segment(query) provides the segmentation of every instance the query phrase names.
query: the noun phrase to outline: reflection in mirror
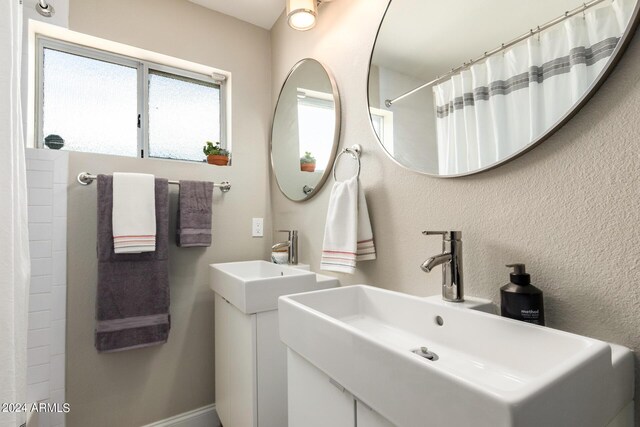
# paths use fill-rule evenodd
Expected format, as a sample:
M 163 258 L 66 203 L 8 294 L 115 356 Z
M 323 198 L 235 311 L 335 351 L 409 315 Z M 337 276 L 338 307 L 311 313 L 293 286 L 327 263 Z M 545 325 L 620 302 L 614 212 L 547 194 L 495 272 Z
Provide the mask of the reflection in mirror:
M 544 0 L 531 1 L 491 0 L 480 2 L 469 0 L 440 1 L 430 0 L 391 0 L 382 22 L 372 54 L 369 75 L 369 107 L 373 128 L 386 152 L 400 164 L 413 170 L 436 176 L 461 176 L 492 168 L 523 153 L 550 135 L 575 113 L 602 82 L 620 55 L 635 28 L 638 12 L 637 0 Z
M 273 170 L 280 189 L 290 200 L 299 201 L 309 199 L 319 191 L 326 179 L 334 161 L 340 129 L 340 104 L 336 85 L 324 67 L 318 61 L 311 59 L 304 59 L 293 67 L 282 88 L 275 110 L 271 140 L 271 153 Z

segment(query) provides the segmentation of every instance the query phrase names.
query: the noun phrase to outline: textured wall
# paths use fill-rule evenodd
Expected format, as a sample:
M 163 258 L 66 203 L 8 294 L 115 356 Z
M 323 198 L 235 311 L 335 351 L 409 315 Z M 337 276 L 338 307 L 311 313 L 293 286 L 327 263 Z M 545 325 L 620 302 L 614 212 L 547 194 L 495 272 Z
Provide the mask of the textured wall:
M 435 179 L 403 169 L 386 156 L 377 141 L 368 120 L 366 89 L 369 55 L 387 0 L 342 0 L 321 7 L 319 25 L 305 34 L 289 29 L 282 17 L 272 31 L 273 94 L 277 93 L 289 68 L 302 57 L 314 57 L 332 69 L 341 92 L 343 106 L 341 148 L 359 142 L 363 147 L 361 182 L 367 194 L 379 260 L 360 263 L 357 275 L 339 275 L 343 284 L 364 283 L 417 295 L 439 294 L 440 272 L 427 275 L 418 268 L 423 259 L 440 251 L 439 239 L 422 237 L 420 230 L 462 230 L 465 249 L 464 260 L 467 294 L 499 300 L 499 287 L 508 281 L 506 262 L 526 262 L 534 283 L 544 290 L 549 326 L 621 344 L 640 352 L 640 188 L 640 39 L 636 36 L 614 73 L 588 104 L 572 120 L 547 141 L 524 156 L 501 167 L 479 175 L 451 180 Z M 332 181 L 312 200 L 304 203 L 289 202 L 271 181 L 274 229 L 293 228 L 300 230 L 300 258 L 318 270 L 327 203 Z
M 73 411 L 67 416 L 67 426 L 118 427 L 139 426 L 209 404 L 214 402 L 214 362 L 213 293 L 208 286 L 208 263 L 266 258 L 271 240 L 269 231 L 262 239 L 251 238 L 251 217 L 264 217 L 269 225 L 268 133 L 271 113 L 270 39 L 267 31 L 206 9 L 183 0 L 125 0 L 109 1 L 108 5 L 95 0 L 70 0 L 70 29 L 226 70 L 233 73 L 232 103 L 233 167 L 217 167 L 196 163 L 71 153 L 69 173 L 68 233 L 67 397 Z M 75 182 L 75 175 L 84 170 L 99 174 L 126 171 L 149 173 L 175 180 L 186 179 L 221 181 L 225 179 L 232 183 L 232 190 L 224 195 L 215 188 L 213 198 L 213 244 L 211 248 L 177 248 L 174 243 L 177 190 L 171 185 L 170 268 L 172 328 L 167 345 L 110 354 L 97 354 L 93 343 L 96 279 L 96 186 L 82 187 Z

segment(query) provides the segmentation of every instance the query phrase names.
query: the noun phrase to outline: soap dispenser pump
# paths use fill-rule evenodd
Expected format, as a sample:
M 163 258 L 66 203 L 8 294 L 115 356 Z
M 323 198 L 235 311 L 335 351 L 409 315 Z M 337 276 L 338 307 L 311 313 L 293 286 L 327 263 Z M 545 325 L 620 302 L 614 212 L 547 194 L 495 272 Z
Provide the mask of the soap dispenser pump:
M 501 298 L 501 316 L 540 325 L 545 325 L 543 297 L 543 292 L 531 284 L 530 276 L 526 271 L 525 264 L 518 263 L 505 265 L 513 270 L 510 274 L 510 283 L 500 288 Z

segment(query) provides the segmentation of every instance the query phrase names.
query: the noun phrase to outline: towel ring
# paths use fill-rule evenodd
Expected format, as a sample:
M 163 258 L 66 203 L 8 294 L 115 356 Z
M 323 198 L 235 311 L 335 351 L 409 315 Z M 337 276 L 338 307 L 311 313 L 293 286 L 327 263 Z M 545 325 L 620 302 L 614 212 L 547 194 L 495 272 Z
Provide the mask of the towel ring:
M 362 149 L 359 144 L 355 144 L 350 147 L 345 148 L 339 153 L 335 160 L 333 167 L 333 177 L 337 182 L 336 173 L 336 168 L 339 160 L 342 155 L 347 153 L 351 155 L 358 163 L 357 177 L 360 173 L 361 167 L 360 154 L 362 153 Z

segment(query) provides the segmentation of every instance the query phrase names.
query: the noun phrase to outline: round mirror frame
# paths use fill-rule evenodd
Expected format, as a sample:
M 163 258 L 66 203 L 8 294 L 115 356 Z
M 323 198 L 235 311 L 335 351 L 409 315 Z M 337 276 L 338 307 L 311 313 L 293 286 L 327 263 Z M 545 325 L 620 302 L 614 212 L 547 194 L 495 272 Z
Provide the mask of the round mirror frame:
M 481 173 L 498 167 L 525 154 L 549 138 L 575 116 L 605 82 L 620 60 L 631 41 L 640 23 L 640 0 L 638 0 L 626 30 L 622 35 L 620 41 L 614 50 L 607 65 L 589 88 L 567 113 L 563 116 L 541 136 L 524 147 L 501 160 L 488 166 L 460 174 L 448 175 L 442 175 L 426 172 L 411 168 L 399 162 L 388 152 L 374 128 L 369 108 L 371 107 L 369 86 L 370 82 L 371 68 L 376 45 L 386 16 L 394 0 L 389 1 L 379 25 L 371 51 L 367 73 L 367 111 L 369 118 L 370 127 L 383 151 L 393 162 L 405 169 L 424 175 L 436 178 L 457 178 Z
M 319 61 L 313 58 L 304 58 L 297 62 L 290 70 L 281 87 L 276 104 L 271 122 L 270 141 L 269 147 L 270 151 L 271 168 L 276 182 L 281 193 L 288 199 L 295 202 L 303 202 L 308 200 L 315 196 L 323 186 L 332 172 L 338 149 L 341 129 L 341 101 L 337 85 L 334 77 L 327 67 Z M 328 78 L 331 85 L 334 102 L 335 115 L 333 143 L 326 169 L 317 184 L 314 186 L 312 191 L 307 194 L 301 199 L 293 199 L 285 192 L 279 182 L 275 172 L 273 152 L 273 131 L 278 105 L 286 84 L 298 68 L 307 62 L 314 62 L 321 66 Z

